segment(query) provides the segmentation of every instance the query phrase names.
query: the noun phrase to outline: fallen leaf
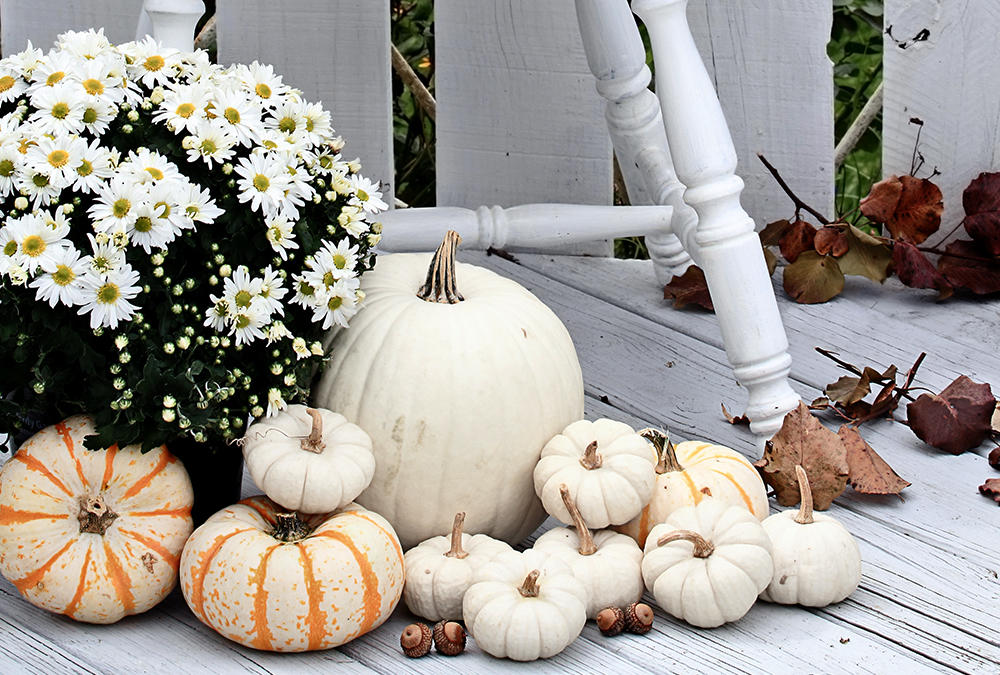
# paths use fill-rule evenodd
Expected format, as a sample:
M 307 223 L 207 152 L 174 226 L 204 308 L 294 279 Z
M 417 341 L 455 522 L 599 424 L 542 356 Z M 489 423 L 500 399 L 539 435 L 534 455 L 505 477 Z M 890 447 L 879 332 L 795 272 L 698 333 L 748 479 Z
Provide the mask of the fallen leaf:
M 769 248 L 764 246 L 763 251 L 769 277 L 773 277 L 773 276 L 778 264 L 778 256 Z
M 831 404 L 830 400 L 826 397 L 818 397 L 812 401 L 810 405 L 809 404 L 810 409 L 824 409 L 829 408 Z
M 750 419 L 744 414 L 737 416 L 731 415 L 727 409 L 724 403 L 721 404 L 723 414 L 728 423 L 735 425 L 743 425 L 750 426 Z
M 850 247 L 847 236 L 842 226 L 828 226 L 821 227 L 816 233 L 813 242 L 814 249 L 821 255 L 832 255 L 838 258 L 847 253 Z
M 989 384 L 976 383 L 963 374 L 950 384 L 939 394 L 922 394 L 907 406 L 907 414 L 910 427 L 920 439 L 935 447 L 957 455 L 981 444 L 991 432 L 991 418 L 997 405 Z
M 942 300 L 953 295 L 954 288 L 934 266 L 928 258 L 913 245 L 905 242 L 896 242 L 893 247 L 892 254 L 892 260 L 897 275 L 902 283 L 912 288 L 937 289 Z
M 882 283 L 888 276 L 890 265 L 892 261 L 892 253 L 887 243 L 851 225 L 844 233 L 848 243 L 848 250 L 837 260 L 841 270 L 845 275 L 856 275 L 866 277 L 878 283 Z
M 836 381 L 827 385 L 824 392 L 830 400 L 834 401 L 843 405 L 848 405 L 859 401 L 869 394 L 871 390 L 870 385 L 870 379 L 866 373 L 859 377 L 855 376 L 842 376 Z
M 860 209 L 863 215 L 876 222 L 884 224 L 890 231 L 894 239 L 916 244 L 923 242 L 940 227 L 943 204 L 941 191 L 931 180 L 905 176 L 891 176 L 875 184 L 867 197 L 861 200 Z
M 779 241 L 779 250 L 788 262 L 793 263 L 803 252 L 813 250 L 813 242 L 817 231 L 814 226 L 803 220 L 796 220 L 783 234 Z
M 972 181 L 963 193 L 963 207 L 965 211 L 964 227 L 971 236 L 993 255 L 1000 255 L 1000 173 L 988 173 L 984 172 Z
M 690 304 L 693 304 L 714 312 L 714 308 L 703 271 L 695 265 L 691 265 L 682 275 L 673 277 L 669 283 L 664 287 L 664 299 L 673 299 L 673 307 L 678 309 Z
M 885 223 L 892 219 L 902 193 L 902 184 L 898 176 L 893 175 L 873 184 L 868 195 L 860 201 L 860 212 L 871 220 L 878 223 Z
M 840 495 L 846 487 L 849 470 L 844 444 L 838 436 L 821 424 L 804 403 L 800 402 L 798 407 L 786 415 L 781 428 L 766 445 L 764 455 L 755 465 L 760 471 L 765 482 L 773 488 L 779 505 L 793 506 L 799 503 L 800 498 L 795 466 L 800 464 L 806 471 L 813 494 L 814 506 L 818 511 L 828 509 L 833 499 Z
M 987 479 L 979 488 L 980 493 L 991 498 L 1000 505 L 1000 479 Z
M 912 484 L 901 478 L 895 472 L 861 436 L 856 428 L 844 425 L 839 429 L 838 434 L 846 449 L 847 462 L 849 466 L 849 483 L 854 490 L 862 493 L 883 495 L 892 494 L 899 495 L 901 490 Z
M 993 414 L 991 420 L 991 427 L 992 433 L 996 435 L 1000 435 L 1000 400 L 998 400 Z
M 988 464 L 995 469 L 1000 470 L 1000 445 L 991 451 L 988 456 Z
M 953 241 L 946 246 L 944 255 L 939 259 L 938 270 L 953 286 L 966 289 L 977 295 L 985 295 L 1000 292 L 1000 259 L 988 259 L 974 242 L 966 240 Z
M 814 251 L 807 251 L 798 256 L 797 260 L 784 269 L 783 278 L 783 287 L 787 294 L 798 303 L 811 304 L 826 302 L 840 293 L 844 286 L 844 275 L 840 268 L 836 259 L 826 256 L 821 256 Z
M 777 245 L 779 241 L 786 231 L 792 224 L 788 219 L 782 219 L 767 224 L 759 233 L 759 237 L 764 247 Z

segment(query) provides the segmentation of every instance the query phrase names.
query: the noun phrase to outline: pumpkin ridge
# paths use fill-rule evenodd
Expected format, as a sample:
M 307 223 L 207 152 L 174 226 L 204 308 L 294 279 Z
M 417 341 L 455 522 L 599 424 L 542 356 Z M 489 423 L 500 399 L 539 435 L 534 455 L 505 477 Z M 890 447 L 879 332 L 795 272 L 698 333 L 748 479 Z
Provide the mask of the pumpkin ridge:
M 147 487 L 152 481 L 173 459 L 170 453 L 163 451 L 159 460 L 152 470 L 135 482 L 123 495 L 123 499 L 128 499 L 134 496 Z
M 69 518 L 69 514 L 65 513 L 59 514 L 51 514 L 43 512 L 18 510 L 5 505 L 0 505 L 0 525 L 4 525 L 19 524 L 41 519 L 51 519 L 56 520 Z
M 20 579 L 11 580 L 15 587 L 23 594 L 38 584 L 59 558 L 63 554 L 71 547 L 75 540 L 71 539 L 47 561 L 32 572 Z
M 55 425 L 56 430 L 62 438 L 67 448 L 68 453 L 74 462 L 78 477 L 79 477 L 84 488 L 88 487 L 88 482 L 84 474 L 80 460 L 75 453 L 74 442 L 71 436 L 71 432 L 64 422 L 60 422 Z
M 404 555 L 395 533 L 390 531 L 373 519 L 365 515 L 363 511 L 357 511 L 353 510 L 344 512 L 337 515 L 345 515 L 350 514 L 360 518 L 370 523 L 380 530 L 393 544 L 399 558 L 400 565 L 404 565 Z
M 25 464 L 29 469 L 40 473 L 50 480 L 53 484 L 64 492 L 68 496 L 73 497 L 73 494 L 60 479 L 39 460 L 31 454 L 19 452 L 12 457 L 12 460 L 18 460 Z
M 266 650 L 271 648 L 273 637 L 267 622 L 267 598 L 268 594 L 264 587 L 266 576 L 267 563 L 271 555 L 282 543 L 273 545 L 266 551 L 254 576 L 253 583 L 255 587 L 253 606 L 251 614 L 255 636 L 251 642 L 251 646 L 258 649 Z
M 739 493 L 743 501 L 747 508 L 751 513 L 755 513 L 752 504 L 750 497 L 734 477 L 729 473 L 716 469 L 711 469 L 711 471 L 724 477 L 732 483 Z
M 91 554 L 91 549 L 88 545 L 85 555 L 81 571 L 78 585 L 74 595 L 64 609 L 63 613 L 68 616 L 75 619 L 75 613 L 85 591 L 87 578 L 86 577 L 87 569 L 89 565 Z
M 180 560 L 178 556 L 172 553 L 158 542 L 136 532 L 128 530 L 119 527 L 118 532 L 138 542 L 159 555 L 163 560 L 169 564 L 174 571 L 178 569 Z
M 308 650 L 314 650 L 319 649 L 326 634 L 325 627 L 326 614 L 322 609 L 322 603 L 323 595 L 314 575 L 312 562 L 304 545 L 299 545 L 298 549 L 302 560 L 303 571 L 307 595 L 309 603 L 306 619 L 309 628 L 308 641 Z M 336 607 L 332 608 L 336 612 Z
M 108 448 L 105 454 L 105 468 L 102 480 L 102 490 L 106 490 L 113 476 L 113 466 L 114 460 L 119 450 L 117 444 L 114 444 Z
M 126 614 L 132 613 L 135 607 L 134 598 L 131 589 L 131 582 L 120 562 L 114 553 L 108 541 L 104 539 L 104 549 L 107 562 L 106 569 L 117 596 Z
M 351 552 L 359 568 L 364 588 L 363 596 L 364 614 L 361 624 L 356 632 L 352 635 L 351 639 L 369 631 L 377 618 L 382 599 L 378 589 L 378 579 L 369 561 L 348 537 L 339 531 L 323 531 L 315 534 L 337 540 Z
M 204 603 L 204 583 L 209 564 L 227 540 L 239 534 L 247 532 L 257 528 L 248 527 L 221 535 L 212 542 L 211 546 L 200 554 L 196 565 L 192 565 L 192 588 L 190 605 L 192 609 L 201 620 L 205 622 Z

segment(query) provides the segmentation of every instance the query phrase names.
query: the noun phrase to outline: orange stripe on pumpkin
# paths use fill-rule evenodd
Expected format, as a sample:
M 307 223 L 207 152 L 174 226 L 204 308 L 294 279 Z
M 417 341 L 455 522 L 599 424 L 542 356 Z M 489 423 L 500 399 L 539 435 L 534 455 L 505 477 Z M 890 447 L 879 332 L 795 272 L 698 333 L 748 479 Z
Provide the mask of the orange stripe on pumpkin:
M 68 453 L 74 462 L 77 474 L 83 486 L 87 487 L 88 483 L 84 474 L 80 460 L 75 453 L 74 442 L 69 429 L 63 421 L 56 424 L 56 429 L 63 439 L 64 443 L 67 447 Z
M 358 630 L 350 637 L 352 639 L 369 631 L 378 617 L 382 599 L 378 589 L 378 579 L 371 564 L 365 556 L 345 534 L 337 531 L 314 532 L 314 536 L 321 536 L 330 538 L 340 542 L 351 552 L 359 568 L 363 583 L 363 606 L 364 611 L 363 618 Z
M 702 452 L 707 448 L 712 447 L 711 444 L 699 444 L 694 450 L 686 454 L 685 458 L 688 463 L 696 456 Z
M 192 580 L 191 601 L 191 609 L 201 620 L 205 622 L 204 605 L 204 582 L 211 562 L 225 542 L 234 536 L 256 528 L 245 528 L 221 535 L 215 539 L 209 547 L 200 554 L 197 563 L 191 567 Z
M 158 462 L 151 471 L 141 478 L 130 488 L 126 492 L 123 496 L 123 499 L 128 499 L 134 496 L 143 489 L 149 485 L 152 481 L 172 460 L 172 456 L 168 452 L 163 452 Z
M 255 636 L 249 645 L 257 649 L 268 650 L 272 648 L 273 636 L 268 626 L 267 615 L 267 592 L 264 588 L 266 577 L 267 562 L 272 553 L 282 544 L 273 545 L 266 551 L 254 576 L 253 583 L 255 587 L 253 608 L 251 614 Z
M 695 504 L 699 503 L 705 495 L 698 488 L 689 474 L 686 471 L 681 473 L 692 495 Z
M 64 608 L 63 613 L 71 618 L 75 618 L 75 613 L 80 603 L 86 588 L 86 575 L 90 560 L 91 552 L 90 547 L 88 547 L 85 556 L 81 570 L 79 582 L 75 593 L 69 604 Z
M 257 513 L 266 522 L 271 525 L 275 525 L 276 522 L 273 516 L 273 512 L 261 504 L 261 500 L 257 497 L 252 497 L 240 501 L 239 504 L 249 507 Z
M 113 475 L 113 462 L 119 450 L 117 444 L 114 444 L 106 450 L 105 459 L 105 470 L 102 479 L 102 490 L 107 489 Z
M 301 555 L 306 589 L 309 605 L 306 620 L 309 629 L 308 638 L 308 650 L 314 650 L 318 649 L 327 633 L 326 628 L 326 614 L 322 609 L 323 595 L 314 575 L 312 562 L 306 550 L 305 546 L 300 544 L 298 548 Z M 335 607 L 331 608 L 336 611 Z
M 638 543 L 640 547 L 644 546 L 650 530 L 651 510 L 648 505 L 642 509 L 638 530 Z
M 388 530 L 382 525 L 368 516 L 364 515 L 364 511 L 351 511 L 344 514 L 345 515 L 350 514 L 365 520 L 373 525 L 383 532 L 390 541 L 392 541 L 398 556 L 400 564 L 404 566 L 404 556 L 397 537 L 394 533 Z
M 19 452 L 14 455 L 12 459 L 21 461 L 31 470 L 41 473 L 66 494 L 72 498 L 73 494 L 60 479 L 56 476 L 37 458 L 27 453 Z
M 119 528 L 118 532 L 140 543 L 157 554 L 176 571 L 179 566 L 179 556 L 172 553 L 160 543 L 136 532 Z
M 748 510 L 756 515 L 754 511 L 752 501 L 750 497 L 739 483 L 731 474 L 715 469 L 713 469 L 713 472 L 722 476 L 729 480 L 739 493 Z
M 71 539 L 45 563 L 32 572 L 18 580 L 11 580 L 15 587 L 23 594 L 38 584 L 59 558 L 63 554 L 71 547 L 75 540 Z
M 47 519 L 56 520 L 69 518 L 69 514 L 64 513 L 60 514 L 52 514 L 41 512 L 17 510 L 5 505 L 0 505 L 0 525 L 6 525 L 26 523 L 35 520 Z
M 111 548 L 109 543 L 106 539 L 104 542 L 104 548 L 107 561 L 106 569 L 117 596 L 126 614 L 131 613 L 135 606 L 134 599 L 131 589 L 131 583 L 123 567 Z
M 186 517 L 190 515 L 191 511 L 191 507 L 181 507 L 183 508 L 171 509 L 161 509 L 149 511 L 133 511 L 128 513 L 129 516 L 134 517 Z

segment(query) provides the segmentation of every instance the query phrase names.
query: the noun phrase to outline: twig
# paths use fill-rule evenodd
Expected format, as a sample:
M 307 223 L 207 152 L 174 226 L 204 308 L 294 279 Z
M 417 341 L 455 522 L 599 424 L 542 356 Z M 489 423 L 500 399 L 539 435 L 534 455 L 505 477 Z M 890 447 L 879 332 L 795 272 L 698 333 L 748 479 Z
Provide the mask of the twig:
M 883 83 L 880 82 L 872 96 L 867 102 L 835 148 L 834 162 L 835 170 L 840 168 L 847 156 L 854 148 L 882 109 L 883 99 Z
M 814 347 L 817 352 L 833 361 L 843 368 L 859 376 L 863 375 L 863 372 L 855 366 L 842 360 L 835 356 L 835 352 L 830 351 L 820 347 Z
M 826 225 L 832 222 L 816 210 L 804 202 L 794 193 L 781 176 L 777 169 L 773 165 L 772 166 L 762 153 L 758 153 L 757 156 L 788 197 L 792 200 L 796 208 L 796 215 L 800 210 L 804 210 L 814 216 L 821 224 Z
M 432 95 L 394 44 L 391 44 L 391 57 L 393 69 L 407 88 L 409 88 L 417 104 L 431 120 L 436 120 L 436 102 Z
M 203 49 L 207 51 L 211 51 L 217 47 L 217 38 L 216 15 L 213 14 L 204 25 L 202 29 L 194 40 L 194 47 L 197 49 Z

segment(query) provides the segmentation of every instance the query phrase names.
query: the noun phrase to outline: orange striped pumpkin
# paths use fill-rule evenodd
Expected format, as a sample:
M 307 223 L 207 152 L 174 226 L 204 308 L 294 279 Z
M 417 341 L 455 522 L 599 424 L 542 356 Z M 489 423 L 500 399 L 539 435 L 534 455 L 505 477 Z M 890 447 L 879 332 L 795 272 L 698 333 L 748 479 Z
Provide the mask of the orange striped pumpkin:
M 665 439 L 654 431 L 650 437 L 661 456 L 656 469 L 658 476 L 651 501 L 636 518 L 624 525 L 612 528 L 633 537 L 642 548 L 650 530 L 680 508 L 697 504 L 709 494 L 727 504 L 745 507 L 760 521 L 768 516 L 769 508 L 765 487 L 758 472 L 749 461 L 736 451 L 724 446 L 704 442 L 686 441 L 675 445 L 668 443 L 663 448 Z
M 263 650 L 291 652 L 325 649 L 341 645 L 383 624 L 400 600 L 404 581 L 403 553 L 395 532 L 386 519 L 353 503 L 335 512 L 315 515 L 291 514 L 263 495 L 249 498 L 214 514 L 192 534 L 182 554 L 180 577 L 184 598 L 197 617 L 220 634 L 245 646 Z
M 127 615 L 144 612 L 162 600 L 176 584 L 180 552 L 192 530 L 191 508 L 193 497 L 190 481 L 182 464 L 163 446 L 143 454 L 136 445 L 93 452 L 83 448 L 82 439 L 95 431 L 92 419 L 77 415 L 32 436 L 0 470 L 0 571 L 31 604 L 89 623 L 112 623 Z

